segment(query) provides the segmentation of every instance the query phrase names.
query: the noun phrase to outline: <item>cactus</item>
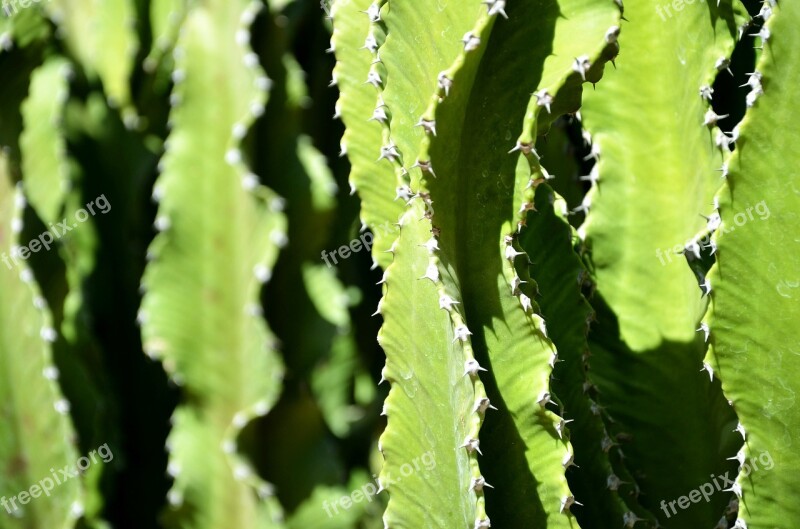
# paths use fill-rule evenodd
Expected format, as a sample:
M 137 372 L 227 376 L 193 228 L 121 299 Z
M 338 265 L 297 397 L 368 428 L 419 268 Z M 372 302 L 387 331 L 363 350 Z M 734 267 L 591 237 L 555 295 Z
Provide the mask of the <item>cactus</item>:
M 717 169 L 722 163 L 722 150 L 713 140 L 720 132 L 713 123 L 703 123 L 711 108 L 699 89 L 712 84 L 721 58 L 730 56 L 736 36 L 731 6 L 724 2 L 718 7 L 704 11 L 701 16 L 678 17 L 666 25 L 649 5 L 632 3 L 625 12 L 640 22 L 624 30 L 619 43 L 627 51 L 616 75 L 605 78 L 598 92 L 587 94 L 581 114 L 599 158 L 596 168 L 598 180 L 585 197 L 591 206 L 584 223 L 578 230 L 589 248 L 596 286 L 599 326 L 590 334 L 591 362 L 590 380 L 599 387 L 599 401 L 614 419 L 612 434 L 626 433 L 634 439 L 623 449 L 630 467 L 638 469 L 637 484 L 642 493 L 641 501 L 667 527 L 714 526 L 729 500 L 721 493 L 689 510 L 661 512 L 659 502 L 676 498 L 731 468 L 726 459 L 736 447 L 731 431 L 736 421 L 719 388 L 699 371 L 698 362 L 706 349 L 702 334 L 696 330 L 706 306 L 695 273 L 673 249 L 683 245 L 706 227 L 702 216 L 713 212 L 712 198 L 721 181 Z M 643 46 L 655 30 L 674 43 L 654 51 Z M 688 462 L 683 472 L 668 479 L 660 477 L 677 457 Z M 651 109 L 657 110 L 645 128 L 641 125 Z M 638 86 L 637 77 L 651 79 L 644 88 Z M 629 375 L 621 379 L 619 374 L 621 362 Z M 681 388 L 679 393 L 664 391 L 665 387 Z M 658 145 L 657 150 L 636 145 Z M 631 398 L 639 405 L 629 406 Z M 675 108 L 677 119 L 669 113 Z
M 0 484 L 0 497 L 4 511 L 3 526 L 8 528 L 39 527 L 65 528 L 74 526 L 75 521 L 83 515 L 83 492 L 74 463 L 78 458 L 74 443 L 75 433 L 69 417 L 70 403 L 63 396 L 58 386 L 59 371 L 53 362 L 52 344 L 57 338 L 57 332 L 52 325 L 52 315 L 30 268 L 24 265 L 20 268 L 0 267 L 3 297 L 0 341 L 1 369 L 0 398 L 4 426 L 0 438 L 0 458 L 3 470 L 3 480 Z M 0 154 L 0 244 L 5 260 L 19 244 L 23 225 L 22 215 L 26 201 L 20 189 L 12 185 L 7 154 Z M 26 498 L 17 493 L 38 483 L 40 489 Z M 55 488 L 55 479 L 59 482 L 58 492 L 50 501 L 49 492 Z M 47 488 L 49 501 L 36 500 Z
M 570 424 L 570 440 L 575 450 L 563 462 L 570 487 L 577 498 L 584 498 L 593 495 L 604 496 L 576 511 L 576 516 L 581 524 L 590 524 L 592 520 L 622 520 L 629 511 L 643 518 L 651 517 L 636 501 L 630 501 L 634 482 L 622 457 L 615 450 L 607 450 L 609 434 L 603 421 L 605 411 L 597 401 L 597 394 L 584 372 L 589 366 L 590 354 L 586 337 L 594 312 L 581 293 L 581 283 L 588 274 L 573 246 L 578 239 L 565 217 L 566 204 L 546 183 L 537 188 L 534 202 L 536 213 L 528 212 L 526 216 L 526 229 L 521 233 L 520 244 L 528 254 L 538 256 L 536 266 L 530 266 L 530 273 L 542 295 L 542 313 L 549 323 L 548 334 L 558 348 L 560 362 L 553 368 L 553 389 L 569 412 Z
M 361 16 L 373 5 L 369 0 L 333 3 L 331 14 L 343 22 L 334 25 L 330 49 L 337 53 L 337 61 L 332 75 L 340 89 L 341 95 L 336 105 L 336 117 L 341 117 L 347 128 L 341 142 L 341 154 L 346 154 L 352 167 L 349 179 L 351 190 L 358 192 L 362 202 L 361 215 L 362 223 L 372 228 L 375 239 L 372 251 L 373 258 L 383 269 L 392 261 L 389 250 L 397 235 L 393 225 L 403 212 L 401 204 L 395 197 L 394 193 L 399 187 L 389 165 L 385 164 L 375 165 L 375 145 L 383 145 L 383 128 L 380 124 L 388 118 L 387 110 L 379 92 L 376 98 L 374 85 L 363 82 L 378 71 L 381 62 L 374 63 L 369 57 L 377 58 L 378 49 L 385 39 L 385 30 L 379 22 L 373 23 L 369 17 Z M 369 115 L 372 119 L 364 120 Z
M 530 151 L 531 135 L 538 131 L 535 118 L 547 105 L 537 103 L 548 90 L 554 97 L 565 80 L 573 86 L 591 72 L 577 71 L 574 60 L 548 61 L 548 48 L 527 49 L 523 31 L 517 26 L 505 27 L 493 17 L 506 12 L 492 4 L 487 13 L 473 16 L 456 6 L 437 14 L 416 6 L 390 6 L 384 19 L 376 3 L 365 13 L 376 24 L 385 25 L 386 36 L 384 44 L 375 50 L 386 70 L 386 78 L 375 82 L 386 116 L 381 119 L 387 130 L 382 138 L 381 155 L 399 167 L 401 159 L 408 166 L 413 159 L 421 172 L 412 173 L 410 182 L 406 181 L 403 168 L 398 168 L 398 197 L 405 188 L 414 195 L 404 197 L 409 204 L 419 197 L 425 203 L 400 217 L 401 235 L 392 246 L 395 260 L 385 273 L 386 294 L 378 309 L 386 319 L 384 335 L 393 335 L 394 290 L 409 292 L 408 281 L 415 279 L 413 274 L 398 277 L 400 253 L 415 250 L 402 236 L 404 227 L 417 234 L 421 215 L 434 223 L 427 228 L 435 236 L 418 235 L 417 246 L 427 247 L 428 252 L 417 250 L 419 262 L 411 267 L 438 286 L 438 294 L 428 295 L 430 305 L 435 309 L 437 303 L 450 312 L 455 340 L 464 343 L 464 356 L 448 355 L 457 364 L 461 362 L 468 366 L 466 370 L 477 378 L 480 369 L 469 346 L 476 341 L 474 328 L 481 329 L 480 346 L 497 377 L 498 397 L 508 404 L 510 413 L 494 435 L 505 438 L 510 434 L 523 439 L 522 452 L 510 454 L 499 451 L 505 465 L 524 464 L 541 484 L 543 499 L 529 508 L 517 509 L 516 520 L 513 508 L 502 509 L 510 518 L 507 523 L 553 515 L 557 521 L 573 499 L 567 487 L 561 462 L 570 449 L 565 445 L 562 452 L 552 450 L 549 459 L 533 457 L 536 448 L 561 443 L 561 419 L 546 409 L 550 358 L 557 358 L 555 349 L 540 329 L 544 327 L 541 318 L 525 316 L 533 308 L 529 295 L 517 289 L 521 280 L 513 266 L 517 252 L 512 243 L 516 226 L 516 204 L 523 204 L 526 186 L 533 168 L 521 173 L 521 183 L 514 185 L 516 158 L 507 154 L 507 140 L 487 132 L 521 130 L 519 162 L 535 164 L 535 154 Z M 434 23 L 438 16 L 462 20 L 460 30 L 467 30 L 460 50 L 449 42 L 432 42 L 429 52 L 435 60 L 420 61 L 417 72 L 400 62 L 425 37 L 413 33 L 415 25 L 403 26 L 419 16 Z M 585 42 L 577 45 L 599 56 L 606 43 L 605 36 L 616 20 L 613 6 L 605 3 L 605 21 L 602 17 L 604 4 L 597 4 L 596 11 L 577 5 L 566 22 L 552 31 L 559 35 L 583 24 L 592 28 Z M 414 393 L 404 385 L 418 386 L 413 374 L 431 371 L 425 366 L 414 369 L 408 356 L 409 346 L 398 341 L 381 340 L 387 355 L 386 378 L 408 395 Z M 419 410 L 417 401 L 404 398 L 394 387 L 385 407 L 390 422 L 381 444 L 387 461 L 383 471 L 388 475 L 414 454 L 392 447 L 393 434 L 392 409 L 398 403 L 397 415 L 404 412 L 397 401 L 409 402 Z M 391 498 L 385 520 L 389 525 L 414 526 L 410 519 L 394 522 L 396 512 L 411 513 L 410 503 L 419 503 L 406 496 L 426 490 L 419 483 L 404 481 Z M 505 195 L 498 195 L 495 189 L 501 185 L 490 180 L 457 179 L 462 166 L 499 167 L 507 162 L 505 173 L 512 181 L 502 184 Z M 456 270 L 460 245 L 487 247 L 487 242 L 500 236 L 497 251 L 473 255 L 477 262 L 474 268 L 489 276 Z M 476 220 L 467 220 L 471 233 L 459 233 L 454 225 L 456 203 L 451 202 L 464 187 L 475 187 L 475 194 L 467 194 L 465 199 L 478 201 L 475 205 L 469 204 L 467 210 L 476 212 Z M 524 125 L 505 116 L 499 109 L 513 108 L 513 100 L 524 94 L 525 87 L 541 89 L 529 108 Z M 516 494 L 529 492 L 531 484 L 509 482 L 498 496 L 516 504 Z M 523 61 L 527 58 L 542 64 L 543 74 L 531 69 L 530 78 L 516 79 L 520 71 L 514 60 Z M 493 107 L 500 118 L 479 128 L 476 122 L 486 120 L 486 114 L 475 112 L 472 122 L 468 121 L 471 108 Z M 473 420 L 473 430 L 465 433 L 464 448 L 474 456 L 480 415 Z M 502 305 L 501 316 L 492 315 L 499 307 L 483 313 L 478 298 L 486 296 L 496 297 Z M 500 69 L 506 64 L 505 77 L 500 77 L 495 85 L 480 83 L 489 75 L 481 74 L 481 69 Z M 491 320 L 498 317 L 513 331 L 494 336 L 494 332 L 483 333 L 483 327 L 492 327 Z M 489 524 L 479 495 L 477 514 L 469 507 L 464 507 L 467 517 L 474 517 L 476 524 Z M 518 23 L 533 15 L 533 6 L 521 6 L 519 15 L 510 18 L 508 24 Z M 455 418 L 464 424 L 469 398 L 454 406 Z M 418 86 L 432 86 L 432 99 L 421 92 L 416 103 L 408 100 Z M 407 437 L 420 437 L 427 429 L 424 422 L 409 430 L 399 430 Z M 471 477 L 478 486 L 471 487 L 481 493 L 483 478 L 476 467 Z M 472 401 L 479 403 L 485 398 L 476 380 Z M 553 106 L 558 108 L 563 98 L 569 105 L 573 90 L 569 87 Z M 420 109 L 420 118 L 394 109 L 403 107 Z M 505 208 L 492 212 L 482 203 L 492 196 L 490 203 Z M 501 52 L 483 54 L 483 46 L 495 44 Z M 434 453 L 448 455 L 452 445 L 434 448 Z M 468 325 L 470 306 L 474 307 L 476 326 Z M 348 96 L 356 98 L 343 87 L 342 106 L 344 111 Z M 520 86 L 520 94 L 500 88 L 510 82 L 511 87 Z M 433 342 L 429 337 L 419 335 L 420 343 L 430 347 Z M 396 361 L 405 366 L 399 374 L 391 365 Z M 538 412 L 529 405 L 539 399 L 542 411 Z M 489 404 L 474 404 L 476 410 L 484 412 Z M 493 277 L 501 270 L 505 278 L 499 283 Z M 469 306 L 466 301 L 471 290 L 476 299 Z M 531 347 L 539 353 L 525 361 Z M 456 462 L 456 467 L 463 475 L 465 463 Z M 529 380 L 539 380 L 541 385 L 530 388 Z M 436 525 L 444 527 L 455 522 L 443 520 Z M 550 15 L 554 26 L 558 14 L 554 10 Z M 439 99 L 443 99 L 440 118 L 437 107 Z M 369 194 L 361 198 L 369 208 Z M 473 135 L 466 138 L 461 130 L 469 130 Z M 412 332 L 404 341 L 418 338 Z M 565 44 L 565 58 L 572 50 Z M 430 207 L 433 202 L 446 205 L 434 208 Z M 491 482 L 491 466 L 485 473 Z M 414 302 L 414 306 L 424 306 L 422 300 Z M 429 31 L 416 25 L 418 32 Z M 497 456 L 487 451 L 487 458 Z M 497 143 L 486 143 L 496 137 Z M 349 54 L 342 61 L 352 60 Z M 352 180 L 358 190 L 358 180 Z M 484 439 L 493 440 L 490 433 Z M 523 455 L 529 449 L 532 456 Z
M 136 119 L 131 107 L 130 80 L 138 45 L 135 29 L 135 4 L 131 2 L 105 2 L 94 0 L 57 0 L 46 4 L 49 17 L 58 24 L 70 51 L 82 64 L 87 74 L 99 79 L 103 86 L 110 105 L 123 109 L 126 119 Z
M 262 114 L 268 81 L 248 43 L 249 28 L 258 10 L 257 3 L 216 3 L 191 10 L 176 44 L 172 120 L 172 131 L 162 162 L 163 172 L 155 184 L 154 195 L 160 206 L 154 225 L 160 232 L 151 245 L 151 260 L 142 283 L 146 292 L 140 312 L 145 353 L 162 361 L 171 378 L 193 398 L 176 410 L 167 447 L 171 454 L 168 472 L 176 479 L 168 498 L 188 526 L 209 528 L 231 523 L 238 527 L 279 527 L 281 515 L 278 506 L 269 500 L 270 488 L 237 452 L 237 435 L 251 419 L 266 414 L 278 398 L 281 369 L 257 302 L 260 286 L 269 279 L 274 261 L 286 235 L 278 197 L 260 185 L 243 160 L 239 145 L 254 117 Z M 226 100 L 224 117 L 218 115 L 205 102 L 212 91 Z M 202 166 L 205 176 L 200 192 L 191 201 L 179 198 L 194 194 L 193 170 Z M 205 67 L 207 49 L 214 49 L 216 69 Z M 197 135 L 197 131 L 216 129 L 217 139 Z M 198 335 L 194 330 L 198 322 L 207 331 Z M 229 219 L 226 223 L 213 220 L 214 215 Z M 190 263 L 197 265 L 191 272 L 186 265 Z M 202 456 L 204 465 L 193 463 Z M 225 79 L 226 85 L 217 84 L 217 79 Z M 235 93 L 245 87 L 246 95 Z
M 795 528 L 800 520 L 795 497 L 799 419 L 793 410 L 798 289 L 793 144 L 800 135 L 791 96 L 800 61 L 794 45 L 800 14 L 795 4 L 730 0 L 652 4 L 640 0 L 483 1 L 317 0 L 134 0 L 25 2 L 5 0 L 0 34 L 0 413 L 0 528 L 173 528 L 476 529 L 490 527 L 553 529 Z M 35 498 L 36 484 L 106 443 L 116 455 Z M 101 197 L 110 209 L 72 218 Z M 48 232 L 53 242 L 33 250 Z
M 797 132 L 796 109 L 787 104 L 791 87 L 797 80 L 797 69 L 789 67 L 798 61 L 793 32 L 800 18 L 798 5 L 782 2 L 779 6 L 766 3 L 761 12 L 765 47 L 750 78 L 747 98 L 748 112 L 739 126 L 734 151 L 724 159 L 729 171 L 724 185 L 717 195 L 721 222 L 714 235 L 718 248 L 716 262 L 707 277 L 711 301 L 706 321 L 710 329 L 710 345 L 706 363 L 722 381 L 722 389 L 738 415 L 737 436 L 741 433 L 744 443 L 736 454 L 730 456 L 737 464 L 738 475 L 732 488 L 739 501 L 739 513 L 736 523 L 741 527 L 787 527 L 796 522 L 800 514 L 790 492 L 797 484 L 797 452 L 789 448 L 797 436 L 798 415 L 792 403 L 797 382 L 791 378 L 798 368 L 793 353 L 797 347 L 796 336 L 781 321 L 796 321 L 797 304 L 792 302 L 799 284 L 796 277 L 798 226 L 791 220 L 798 208 L 798 194 L 793 183 L 782 180 L 796 165 L 796 152 L 782 147 L 782 140 Z M 747 224 L 740 226 L 739 218 L 747 215 Z M 758 215 L 750 221 L 754 207 Z

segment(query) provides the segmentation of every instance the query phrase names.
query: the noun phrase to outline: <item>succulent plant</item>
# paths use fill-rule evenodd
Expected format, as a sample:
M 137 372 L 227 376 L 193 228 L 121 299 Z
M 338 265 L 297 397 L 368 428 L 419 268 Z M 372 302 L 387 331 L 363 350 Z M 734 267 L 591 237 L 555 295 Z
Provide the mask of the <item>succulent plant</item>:
M 797 385 L 800 192 L 794 182 L 800 121 L 790 92 L 800 76 L 800 8 L 784 0 L 650 3 L 636 0 L 504 1 L 298 0 L 8 1 L 0 21 L 0 473 L 0 529 L 163 527 L 194 529 L 645 528 L 796 529 L 800 419 L 793 403 Z

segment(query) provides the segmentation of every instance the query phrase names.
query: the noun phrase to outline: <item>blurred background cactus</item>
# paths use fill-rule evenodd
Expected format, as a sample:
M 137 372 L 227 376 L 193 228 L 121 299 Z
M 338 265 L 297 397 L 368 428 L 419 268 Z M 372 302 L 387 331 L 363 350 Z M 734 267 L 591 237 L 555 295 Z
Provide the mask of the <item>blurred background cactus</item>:
M 0 529 L 145 528 L 216 529 L 408 529 L 535 528 L 797 529 L 800 525 L 800 413 L 794 400 L 800 378 L 800 261 L 799 114 L 792 91 L 800 79 L 800 6 L 795 2 L 592 0 L 333 0 L 5 0 L 0 27 Z

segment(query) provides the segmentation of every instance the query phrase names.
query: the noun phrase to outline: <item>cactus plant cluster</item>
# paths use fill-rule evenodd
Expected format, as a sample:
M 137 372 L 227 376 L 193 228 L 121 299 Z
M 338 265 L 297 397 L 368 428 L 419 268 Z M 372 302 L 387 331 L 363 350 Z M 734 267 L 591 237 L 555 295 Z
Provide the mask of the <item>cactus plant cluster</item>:
M 799 373 L 800 195 L 796 181 L 800 119 L 792 92 L 800 79 L 800 6 L 787 0 L 675 2 L 672 10 L 640 0 L 336 0 L 54 0 L 6 4 L 0 19 L 0 514 L 0 529 L 109 528 L 244 529 L 518 529 L 797 529 L 800 416 L 795 400 Z

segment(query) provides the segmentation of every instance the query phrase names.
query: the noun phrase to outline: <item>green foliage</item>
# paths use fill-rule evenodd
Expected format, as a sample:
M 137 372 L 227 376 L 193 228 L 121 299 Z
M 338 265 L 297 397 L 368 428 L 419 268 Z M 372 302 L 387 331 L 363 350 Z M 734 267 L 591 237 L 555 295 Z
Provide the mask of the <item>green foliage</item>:
M 331 41 L 331 47 L 338 55 L 333 74 L 341 93 L 336 108 L 336 116 L 340 116 L 346 127 L 341 143 L 342 153 L 346 153 L 351 164 L 350 185 L 352 190 L 357 190 L 361 201 L 361 217 L 365 225 L 372 227 L 375 238 L 372 252 L 376 261 L 384 268 L 391 262 L 391 256 L 387 251 L 398 234 L 387 228 L 398 220 L 403 209 L 401 203 L 395 199 L 395 189 L 399 186 L 389 164 L 374 164 L 376 157 L 380 154 L 376 147 L 384 144 L 384 129 L 380 126 L 387 109 L 380 98 L 376 97 L 375 87 L 365 81 L 371 72 L 377 74 L 381 63 L 373 63 L 378 47 L 385 38 L 385 29 L 381 24 L 371 23 L 369 17 L 361 16 L 373 4 L 368 0 L 355 0 L 334 2 L 331 15 L 337 19 Z M 374 119 L 364 119 L 369 115 Z
M 56 0 L 9 3 L 0 26 L 0 529 L 224 528 L 427 529 L 533 528 L 540 529 L 797 529 L 799 415 L 796 411 L 800 192 L 793 180 L 800 127 L 792 92 L 800 77 L 800 7 L 785 0 L 653 3 L 615 0 L 334 0 Z M 104 444 L 115 454 L 42 495 L 34 487 Z
M 48 222 L 55 222 L 64 202 L 66 193 L 70 188 L 69 173 L 66 157 L 66 141 L 60 129 L 63 118 L 63 106 L 68 96 L 68 86 L 69 66 L 65 60 L 55 57 L 44 64 L 33 73 L 31 80 L 30 93 L 21 110 L 24 121 L 24 130 L 20 137 L 20 148 L 22 152 L 23 164 L 22 170 L 29 188 L 27 195 L 33 206 L 42 219 Z
M 615 75 L 606 77 L 598 91 L 587 94 L 581 114 L 600 158 L 595 169 L 599 181 L 586 196 L 591 209 L 580 231 L 589 247 L 596 286 L 595 298 L 600 324 L 589 337 L 592 354 L 590 380 L 598 386 L 599 401 L 616 420 L 611 434 L 625 433 L 635 439 L 625 450 L 627 463 L 641 472 L 637 479 L 643 505 L 657 514 L 660 501 L 678 498 L 707 481 L 710 475 L 720 475 L 733 468 L 726 459 L 736 450 L 734 435 L 735 418 L 720 389 L 698 370 L 706 347 L 697 327 L 706 307 L 695 272 L 676 251 L 705 229 L 704 218 L 714 211 L 712 196 L 721 183 L 717 169 L 722 163 L 722 150 L 713 140 L 722 133 L 713 124 L 702 125 L 711 105 L 700 94 L 700 87 L 713 85 L 718 60 L 731 55 L 737 28 L 728 3 L 690 16 L 679 16 L 666 25 L 650 5 L 633 3 L 625 13 L 639 22 L 626 27 L 619 39 L 625 54 Z M 663 527 L 714 526 L 729 500 L 724 494 L 717 494 L 709 501 L 660 519 Z M 686 463 L 682 472 L 668 480 L 657 477 L 669 472 L 677 458 Z M 654 49 L 646 48 L 656 30 L 668 45 Z M 664 391 L 668 387 L 680 388 L 680 392 Z M 622 364 L 627 376 L 619 376 Z
M 721 380 L 723 389 L 737 413 L 745 442 L 736 456 L 740 466 L 736 483 L 742 492 L 739 517 L 749 527 L 788 527 L 800 518 L 792 492 L 799 482 L 796 473 L 789 470 L 798 466 L 798 452 L 792 448 L 798 436 L 799 415 L 794 400 L 797 389 L 797 333 L 798 243 L 800 236 L 796 219 L 800 198 L 797 185 L 789 176 L 797 165 L 797 150 L 790 147 L 790 138 L 798 134 L 797 107 L 790 103 L 792 88 L 798 81 L 798 55 L 796 30 L 800 15 L 797 4 L 782 3 L 769 18 L 765 26 L 774 36 L 754 69 L 762 75 L 749 88 L 753 103 L 740 125 L 736 149 L 726 160 L 729 170 L 726 185 L 718 192 L 722 229 L 715 234 L 719 249 L 717 260 L 709 275 L 712 301 L 707 319 L 712 333 L 707 361 Z
M 189 401 L 176 410 L 168 445 L 171 455 L 168 471 L 176 480 L 169 494 L 170 503 L 179 509 L 178 518 L 186 511 L 185 522 L 176 525 L 210 529 L 228 523 L 238 527 L 278 527 L 281 515 L 270 495 L 269 488 L 236 453 L 238 433 L 252 418 L 266 414 L 278 398 L 282 369 L 257 302 L 261 285 L 268 279 L 285 235 L 285 221 L 276 207 L 277 196 L 252 180 L 242 160 L 238 142 L 263 109 L 267 77 L 256 64 L 247 64 L 248 42 L 236 42 L 237 32 L 248 32 L 258 4 L 230 2 L 196 8 L 189 13 L 176 45 L 181 51 L 175 65 L 174 107 L 170 115 L 172 130 L 162 161 L 163 170 L 153 189 L 159 206 L 155 223 L 160 232 L 150 247 L 151 259 L 143 277 L 144 297 L 140 314 L 145 353 L 161 360 L 169 376 L 189 395 Z M 214 95 L 222 107 L 209 106 L 206 101 Z M 196 167 L 203 167 L 203 179 L 195 181 Z
M 81 482 L 71 475 L 78 472 L 75 464 L 77 457 L 74 444 L 75 433 L 69 418 L 69 402 L 64 399 L 58 386 L 59 370 L 53 365 L 52 344 L 57 338 L 49 308 L 34 279 L 32 270 L 23 264 L 21 268 L 0 266 L 0 290 L 3 294 L 3 302 L 0 306 L 0 412 L 3 427 L 0 431 L 0 466 L 3 470 L 3 479 L 0 483 L 0 495 L 3 501 L 3 526 L 12 529 L 31 527 L 65 528 L 74 526 L 75 520 L 83 514 Z M 15 190 L 10 178 L 8 157 L 0 153 L 0 247 L 6 252 L 19 244 L 25 198 L 19 189 Z M 45 499 L 21 498 L 9 504 L 5 500 L 37 484 L 55 491 Z M 56 490 L 53 476 L 66 480 Z M 69 477 L 65 478 L 55 469 L 68 468 Z M 40 483 L 45 479 L 49 480 L 49 484 Z
M 135 32 L 135 3 L 130 1 L 109 2 L 100 0 L 53 0 L 46 3 L 48 14 L 59 26 L 68 49 L 82 64 L 87 75 L 99 78 L 111 106 L 126 109 L 126 115 L 130 115 L 130 77 L 133 72 L 134 60 L 138 47 L 137 36 Z

